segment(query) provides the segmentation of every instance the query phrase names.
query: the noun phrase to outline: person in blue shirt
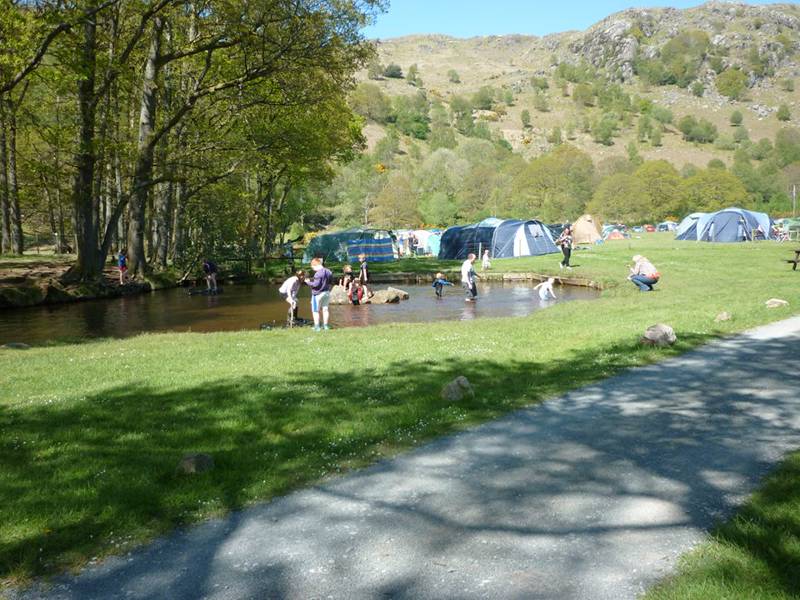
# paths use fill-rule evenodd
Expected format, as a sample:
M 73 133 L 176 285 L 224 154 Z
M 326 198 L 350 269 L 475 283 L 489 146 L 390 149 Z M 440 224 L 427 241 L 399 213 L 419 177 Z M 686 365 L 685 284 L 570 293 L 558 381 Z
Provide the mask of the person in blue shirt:
M 436 273 L 434 281 L 432 285 L 435 291 L 437 298 L 443 298 L 443 290 L 444 286 L 452 286 L 453 284 L 447 280 L 444 274 L 440 272 Z
M 127 250 L 122 248 L 119 252 L 117 261 L 119 273 L 119 277 L 120 285 L 125 285 L 129 278 L 128 276 L 127 257 Z

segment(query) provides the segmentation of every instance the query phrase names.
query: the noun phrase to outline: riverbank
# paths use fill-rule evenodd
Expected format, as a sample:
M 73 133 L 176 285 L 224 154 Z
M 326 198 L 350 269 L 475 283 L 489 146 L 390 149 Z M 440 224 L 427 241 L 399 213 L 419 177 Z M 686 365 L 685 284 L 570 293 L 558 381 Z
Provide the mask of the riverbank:
M 120 552 L 175 527 L 230 511 L 375 461 L 427 440 L 538 402 L 628 368 L 679 353 L 714 338 L 795 314 L 800 303 L 800 279 L 783 261 L 791 247 L 772 243 L 717 245 L 676 242 L 656 235 L 600 245 L 577 256 L 575 272 L 595 282 L 618 282 L 595 301 L 563 303 L 529 317 L 421 324 L 398 324 L 316 333 L 305 330 L 288 331 L 150 335 L 28 350 L 0 350 L 0 430 L 5 433 L 0 458 L 0 576 L 9 582 L 84 564 L 91 558 Z M 642 294 L 624 280 L 631 255 L 646 254 L 664 275 L 655 293 Z M 678 335 L 678 345 L 662 350 L 638 345 L 642 330 L 658 321 L 670 324 Z M 187 452 L 207 452 L 215 458 L 214 470 L 190 478 L 174 474 L 177 462 Z M 475 385 L 475 396 L 452 402 L 439 396 L 442 385 L 463 374 Z M 511 260 L 520 272 L 559 273 L 556 256 Z M 764 302 L 774 296 L 790 302 L 788 307 L 767 309 Z M 503 261 L 495 261 L 494 271 L 507 271 Z M 723 311 L 730 313 L 731 320 L 714 320 Z

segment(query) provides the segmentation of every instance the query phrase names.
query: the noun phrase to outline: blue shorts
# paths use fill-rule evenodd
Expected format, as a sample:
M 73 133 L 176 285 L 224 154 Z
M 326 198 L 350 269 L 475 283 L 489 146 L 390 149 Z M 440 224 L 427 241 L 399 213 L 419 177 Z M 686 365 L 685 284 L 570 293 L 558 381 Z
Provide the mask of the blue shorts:
M 323 308 L 327 308 L 329 306 L 330 298 L 330 292 L 326 291 L 316 295 L 312 295 L 311 301 L 312 307 L 312 312 L 317 313 Z

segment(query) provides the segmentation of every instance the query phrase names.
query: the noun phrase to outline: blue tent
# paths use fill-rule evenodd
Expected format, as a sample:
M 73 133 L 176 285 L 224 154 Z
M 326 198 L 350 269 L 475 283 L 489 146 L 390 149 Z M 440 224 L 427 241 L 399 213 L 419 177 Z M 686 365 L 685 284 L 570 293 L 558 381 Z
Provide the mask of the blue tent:
M 553 241 L 552 234 L 548 227 L 539 221 L 504 220 L 492 218 L 473 225 L 449 227 L 442 235 L 440 251 L 438 255 L 440 259 L 465 259 L 469 253 L 479 255 L 487 248 L 493 258 L 539 255 L 559 252 Z
M 676 240 L 697 240 L 697 225 L 698 221 L 701 217 L 706 215 L 706 213 L 701 213 L 692 213 L 683 219 L 676 229 Z
M 356 255 L 349 254 L 351 245 L 369 242 L 373 240 L 382 242 L 375 247 L 376 255 L 385 256 L 387 243 L 392 250 L 391 254 L 394 258 L 394 247 L 391 234 L 388 230 L 355 228 L 345 230 L 317 235 L 311 240 L 306 249 L 303 258 L 304 263 L 310 262 L 311 258 L 318 257 L 332 261 L 345 262 L 349 259 L 353 261 L 360 251 L 356 250 Z M 373 248 L 364 246 L 365 254 L 369 255 Z
M 765 213 L 754 212 L 739 208 L 734 207 L 704 215 L 699 218 L 696 225 L 697 233 L 697 240 L 715 242 L 732 242 L 751 241 L 755 239 L 769 239 L 771 235 L 771 218 Z
M 363 239 L 349 240 L 347 243 L 347 252 L 350 263 L 358 260 L 359 255 L 364 254 L 369 262 L 390 262 L 396 260 L 393 242 L 392 238 L 386 238 L 374 239 Z

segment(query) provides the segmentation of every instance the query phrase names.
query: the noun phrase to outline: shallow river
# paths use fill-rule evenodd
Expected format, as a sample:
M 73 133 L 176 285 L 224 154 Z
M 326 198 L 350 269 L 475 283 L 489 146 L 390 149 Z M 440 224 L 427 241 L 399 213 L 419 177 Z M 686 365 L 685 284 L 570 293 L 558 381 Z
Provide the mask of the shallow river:
M 66 341 L 94 337 L 124 337 L 146 332 L 184 331 L 206 332 L 257 329 L 264 323 L 281 325 L 286 319 L 286 304 L 278 294 L 277 287 L 263 284 L 247 285 L 229 285 L 217 296 L 189 296 L 186 289 L 173 289 L 119 299 L 90 301 L 72 304 L 0 311 L 0 343 L 17 342 L 39 344 L 49 341 Z M 331 322 L 334 327 L 355 327 L 391 322 L 425 322 L 445 320 L 465 320 L 484 317 L 525 316 L 559 302 L 598 297 L 598 291 L 585 288 L 567 286 L 554 288 L 559 300 L 541 302 L 531 283 L 479 283 L 479 297 L 477 303 L 465 303 L 460 285 L 445 288 L 445 297 L 439 301 L 429 285 L 395 285 L 409 292 L 410 300 L 391 305 L 331 306 Z M 308 289 L 301 291 L 300 317 L 311 319 Z

